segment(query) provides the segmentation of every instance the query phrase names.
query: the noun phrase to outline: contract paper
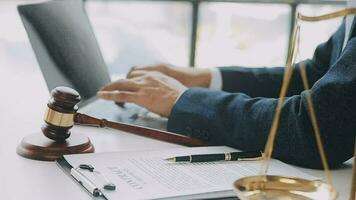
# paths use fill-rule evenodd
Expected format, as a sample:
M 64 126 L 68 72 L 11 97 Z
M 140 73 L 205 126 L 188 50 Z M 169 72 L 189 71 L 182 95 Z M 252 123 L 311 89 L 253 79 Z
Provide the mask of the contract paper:
M 169 149 L 154 151 L 124 152 L 87 154 L 77 155 L 68 155 L 64 158 L 74 167 L 84 164 L 90 164 L 98 171 L 104 175 L 108 180 L 116 185 L 116 191 L 108 191 L 102 190 L 106 198 L 111 199 L 176 199 L 213 198 L 230 196 L 234 195 L 232 188 L 233 182 L 240 178 L 248 176 L 258 175 L 261 167 L 261 161 L 242 161 L 218 162 L 196 163 L 168 163 L 163 159 L 171 157 L 195 154 L 221 153 L 235 151 L 237 150 L 227 147 L 219 146 L 221 147 L 204 147 Z M 273 175 L 291 176 L 315 180 L 316 178 L 301 172 L 294 168 L 277 160 L 272 160 L 270 166 L 268 174 Z M 91 181 L 96 182 L 96 180 Z

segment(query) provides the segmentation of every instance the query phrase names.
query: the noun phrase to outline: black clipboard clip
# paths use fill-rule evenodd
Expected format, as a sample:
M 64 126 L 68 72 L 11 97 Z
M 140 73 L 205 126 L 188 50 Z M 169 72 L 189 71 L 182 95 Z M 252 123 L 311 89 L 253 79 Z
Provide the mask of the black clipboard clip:
M 98 171 L 93 170 L 95 169 L 92 165 L 86 164 L 80 164 L 78 168 L 82 169 L 83 170 L 87 170 L 91 172 L 95 173 L 95 174 L 100 176 L 104 183 L 103 185 L 103 189 L 107 190 L 112 191 L 116 190 L 116 188 L 115 184 L 114 184 L 107 179 L 106 176 Z
M 81 164 L 76 168 L 71 168 L 70 173 L 71 176 L 78 182 L 95 197 L 102 196 L 103 194 L 101 190 L 102 189 L 110 191 L 112 191 L 116 190 L 116 188 L 115 184 L 111 183 L 103 174 L 96 170 L 95 169 L 92 165 L 86 164 Z M 98 187 L 96 183 L 95 183 L 86 176 L 84 175 L 83 171 L 89 171 L 90 173 L 94 173 L 95 177 L 98 178 L 100 177 L 102 183 L 103 181 L 104 183 L 102 187 Z

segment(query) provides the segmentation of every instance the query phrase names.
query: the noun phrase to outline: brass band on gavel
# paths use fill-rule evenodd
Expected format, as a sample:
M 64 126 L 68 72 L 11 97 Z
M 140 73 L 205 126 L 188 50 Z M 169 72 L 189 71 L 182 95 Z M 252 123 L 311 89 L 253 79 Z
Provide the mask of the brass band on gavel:
M 46 113 L 44 119 L 46 122 L 55 126 L 62 127 L 70 127 L 74 125 L 74 113 L 62 113 L 54 110 L 48 107 L 47 108 Z

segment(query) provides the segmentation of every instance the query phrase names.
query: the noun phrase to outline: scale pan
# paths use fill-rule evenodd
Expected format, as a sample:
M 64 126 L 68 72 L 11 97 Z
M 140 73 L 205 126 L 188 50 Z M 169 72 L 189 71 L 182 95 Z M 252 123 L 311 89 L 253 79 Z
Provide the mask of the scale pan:
M 261 176 L 252 176 L 239 179 L 233 183 L 234 190 L 238 197 L 242 200 L 322 200 L 335 200 L 337 196 L 337 193 L 332 186 L 318 180 L 313 181 L 299 178 L 280 176 L 263 175 Z

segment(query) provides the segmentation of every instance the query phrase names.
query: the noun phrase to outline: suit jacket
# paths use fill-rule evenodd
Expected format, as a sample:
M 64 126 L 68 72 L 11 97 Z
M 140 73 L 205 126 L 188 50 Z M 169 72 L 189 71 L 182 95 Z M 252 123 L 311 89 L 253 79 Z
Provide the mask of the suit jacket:
M 168 121 L 168 130 L 174 132 L 199 138 L 211 145 L 227 145 L 243 150 L 263 150 L 270 130 L 278 99 L 284 71 L 284 67 L 263 68 L 224 67 L 220 69 L 223 81 L 223 91 L 213 91 L 201 88 L 192 88 L 183 93 L 173 108 Z M 353 156 L 353 150 L 355 142 L 356 124 L 356 38 L 352 38 L 356 35 L 356 29 L 353 24 L 350 40 L 344 50 L 342 49 L 346 24 L 342 24 L 328 41 L 319 45 L 315 51 L 313 58 L 305 61 L 312 96 L 324 146 L 330 166 L 334 167 L 339 165 Z M 276 139 L 273 156 L 287 163 L 313 168 L 318 168 L 322 167 L 307 107 L 306 94 L 303 88 L 298 64 L 296 64 L 287 97 L 284 104 Z

